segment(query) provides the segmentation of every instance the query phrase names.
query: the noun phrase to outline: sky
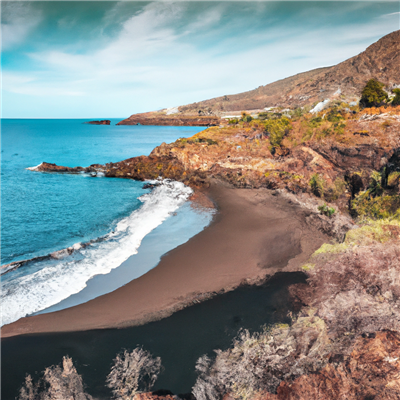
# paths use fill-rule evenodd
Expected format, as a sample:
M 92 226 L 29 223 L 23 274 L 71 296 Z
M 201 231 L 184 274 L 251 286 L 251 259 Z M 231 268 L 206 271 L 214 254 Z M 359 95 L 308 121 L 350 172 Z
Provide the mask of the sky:
M 2 83 L 1 118 L 126 118 L 132 114 L 182 105 L 215 97 L 243 92 L 307 70 L 336 64 L 359 53 L 383 36 L 400 28 L 400 2 L 357 1 L 314 1 L 310 2 L 274 1 L 157 1 L 153 2 L 119 1 L 1 1 L 1 20 L 2 46 L 1 61 Z

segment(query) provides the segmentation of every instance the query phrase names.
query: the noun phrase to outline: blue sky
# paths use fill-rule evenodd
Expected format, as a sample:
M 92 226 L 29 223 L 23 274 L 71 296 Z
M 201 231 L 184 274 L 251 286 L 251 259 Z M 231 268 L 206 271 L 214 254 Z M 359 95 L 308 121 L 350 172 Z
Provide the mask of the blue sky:
M 176 1 L 139 2 L 131 1 L 112 2 L 20 1 L 2 2 L 2 118 L 97 118 L 126 117 L 132 114 L 190 103 L 222 95 L 241 92 L 317 67 L 333 65 L 357 54 L 384 35 L 400 28 L 399 1 L 332 2 L 326 1 L 301 2 L 279 1 L 236 2 Z

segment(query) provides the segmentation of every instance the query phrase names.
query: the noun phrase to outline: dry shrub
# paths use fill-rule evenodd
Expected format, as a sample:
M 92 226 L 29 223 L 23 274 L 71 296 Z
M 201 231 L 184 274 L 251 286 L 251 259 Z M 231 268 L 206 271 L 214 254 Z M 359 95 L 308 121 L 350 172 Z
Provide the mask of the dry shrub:
M 34 383 L 30 375 L 27 375 L 24 386 L 20 390 L 18 400 L 65 400 L 69 399 L 80 400 L 92 400 L 92 397 L 88 394 L 84 392 L 82 378 L 77 372 L 70 357 L 67 356 L 63 358 L 62 367 L 58 365 L 49 367 L 45 370 L 42 379 L 41 377 L 37 383 Z
M 149 352 L 137 346 L 131 353 L 125 350 L 123 354 L 117 355 L 110 373 L 107 377 L 107 386 L 113 390 L 114 399 L 118 399 L 125 400 L 132 399 L 135 394 L 140 391 L 149 391 L 153 386 L 161 370 L 161 357 L 153 358 Z
M 324 366 L 328 360 L 328 356 L 330 345 L 323 320 L 311 314 L 300 317 L 289 327 L 277 325 L 263 332 L 251 334 L 246 330 L 241 331 L 233 343 L 233 347 L 225 351 L 216 351 L 217 355 L 213 363 L 207 356 L 200 357 L 196 366 L 199 376 L 193 389 L 193 393 L 197 400 L 217 400 L 225 393 L 230 392 L 235 398 L 248 399 L 253 398 L 256 393 L 265 390 L 274 392 L 282 380 L 291 379 L 301 375 L 316 371 Z

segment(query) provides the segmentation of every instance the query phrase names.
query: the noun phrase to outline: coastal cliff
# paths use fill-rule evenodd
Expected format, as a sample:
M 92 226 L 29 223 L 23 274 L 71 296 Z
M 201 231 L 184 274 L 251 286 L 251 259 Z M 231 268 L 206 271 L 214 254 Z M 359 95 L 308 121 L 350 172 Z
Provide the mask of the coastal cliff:
M 160 177 L 176 180 L 195 187 L 208 187 L 210 179 L 219 179 L 239 188 L 257 188 L 282 189 L 294 194 L 307 193 L 333 203 L 343 211 L 351 211 L 351 203 L 359 193 L 367 190 L 373 170 L 384 174 L 383 179 L 385 183 L 391 173 L 399 169 L 400 139 L 400 107 L 372 108 L 354 112 L 340 103 L 318 113 L 287 117 L 272 113 L 267 121 L 255 120 L 209 128 L 187 139 L 180 139 L 170 144 L 164 143 L 153 150 L 150 155 L 131 158 L 120 162 L 102 165 L 96 164 L 86 167 L 64 167 L 44 162 L 34 169 L 41 172 L 90 173 L 103 173 L 107 176 L 143 180 L 156 179 Z M 386 182 L 385 190 L 391 190 Z

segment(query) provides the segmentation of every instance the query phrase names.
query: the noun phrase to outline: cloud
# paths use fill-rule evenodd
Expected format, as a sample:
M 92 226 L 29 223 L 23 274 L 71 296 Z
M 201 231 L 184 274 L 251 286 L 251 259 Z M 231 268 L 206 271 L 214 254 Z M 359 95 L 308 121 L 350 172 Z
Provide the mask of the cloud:
M 7 50 L 23 42 L 24 40 L 30 33 L 42 20 L 42 16 L 41 12 L 28 3 L 10 2 L 5 2 L 1 5 L 2 19 L 1 27 L 2 41 L 2 49 Z
M 204 7 L 191 6 L 186 3 L 155 2 L 131 9 L 119 2 L 102 17 L 101 24 L 116 24 L 117 28 L 96 49 L 88 39 L 85 52 L 76 51 L 72 43 L 43 51 L 28 52 L 30 71 L 21 73 L 6 71 L 3 75 L 3 90 L 11 93 L 33 96 L 37 94 L 45 104 L 50 104 L 54 108 L 63 106 L 70 113 L 69 117 L 86 117 L 89 110 L 98 109 L 97 115 L 120 116 L 198 101 L 220 95 L 236 93 L 254 88 L 297 73 L 319 67 L 333 65 L 359 53 L 381 36 L 388 33 L 391 27 L 387 20 L 375 16 L 358 21 L 338 21 L 347 11 L 338 11 L 335 22 L 328 11 L 309 7 L 303 14 L 294 12 L 283 20 L 276 12 L 273 5 L 247 4 L 242 14 L 232 10 L 232 5 L 207 3 Z M 360 5 L 346 6 L 354 15 L 354 9 Z

